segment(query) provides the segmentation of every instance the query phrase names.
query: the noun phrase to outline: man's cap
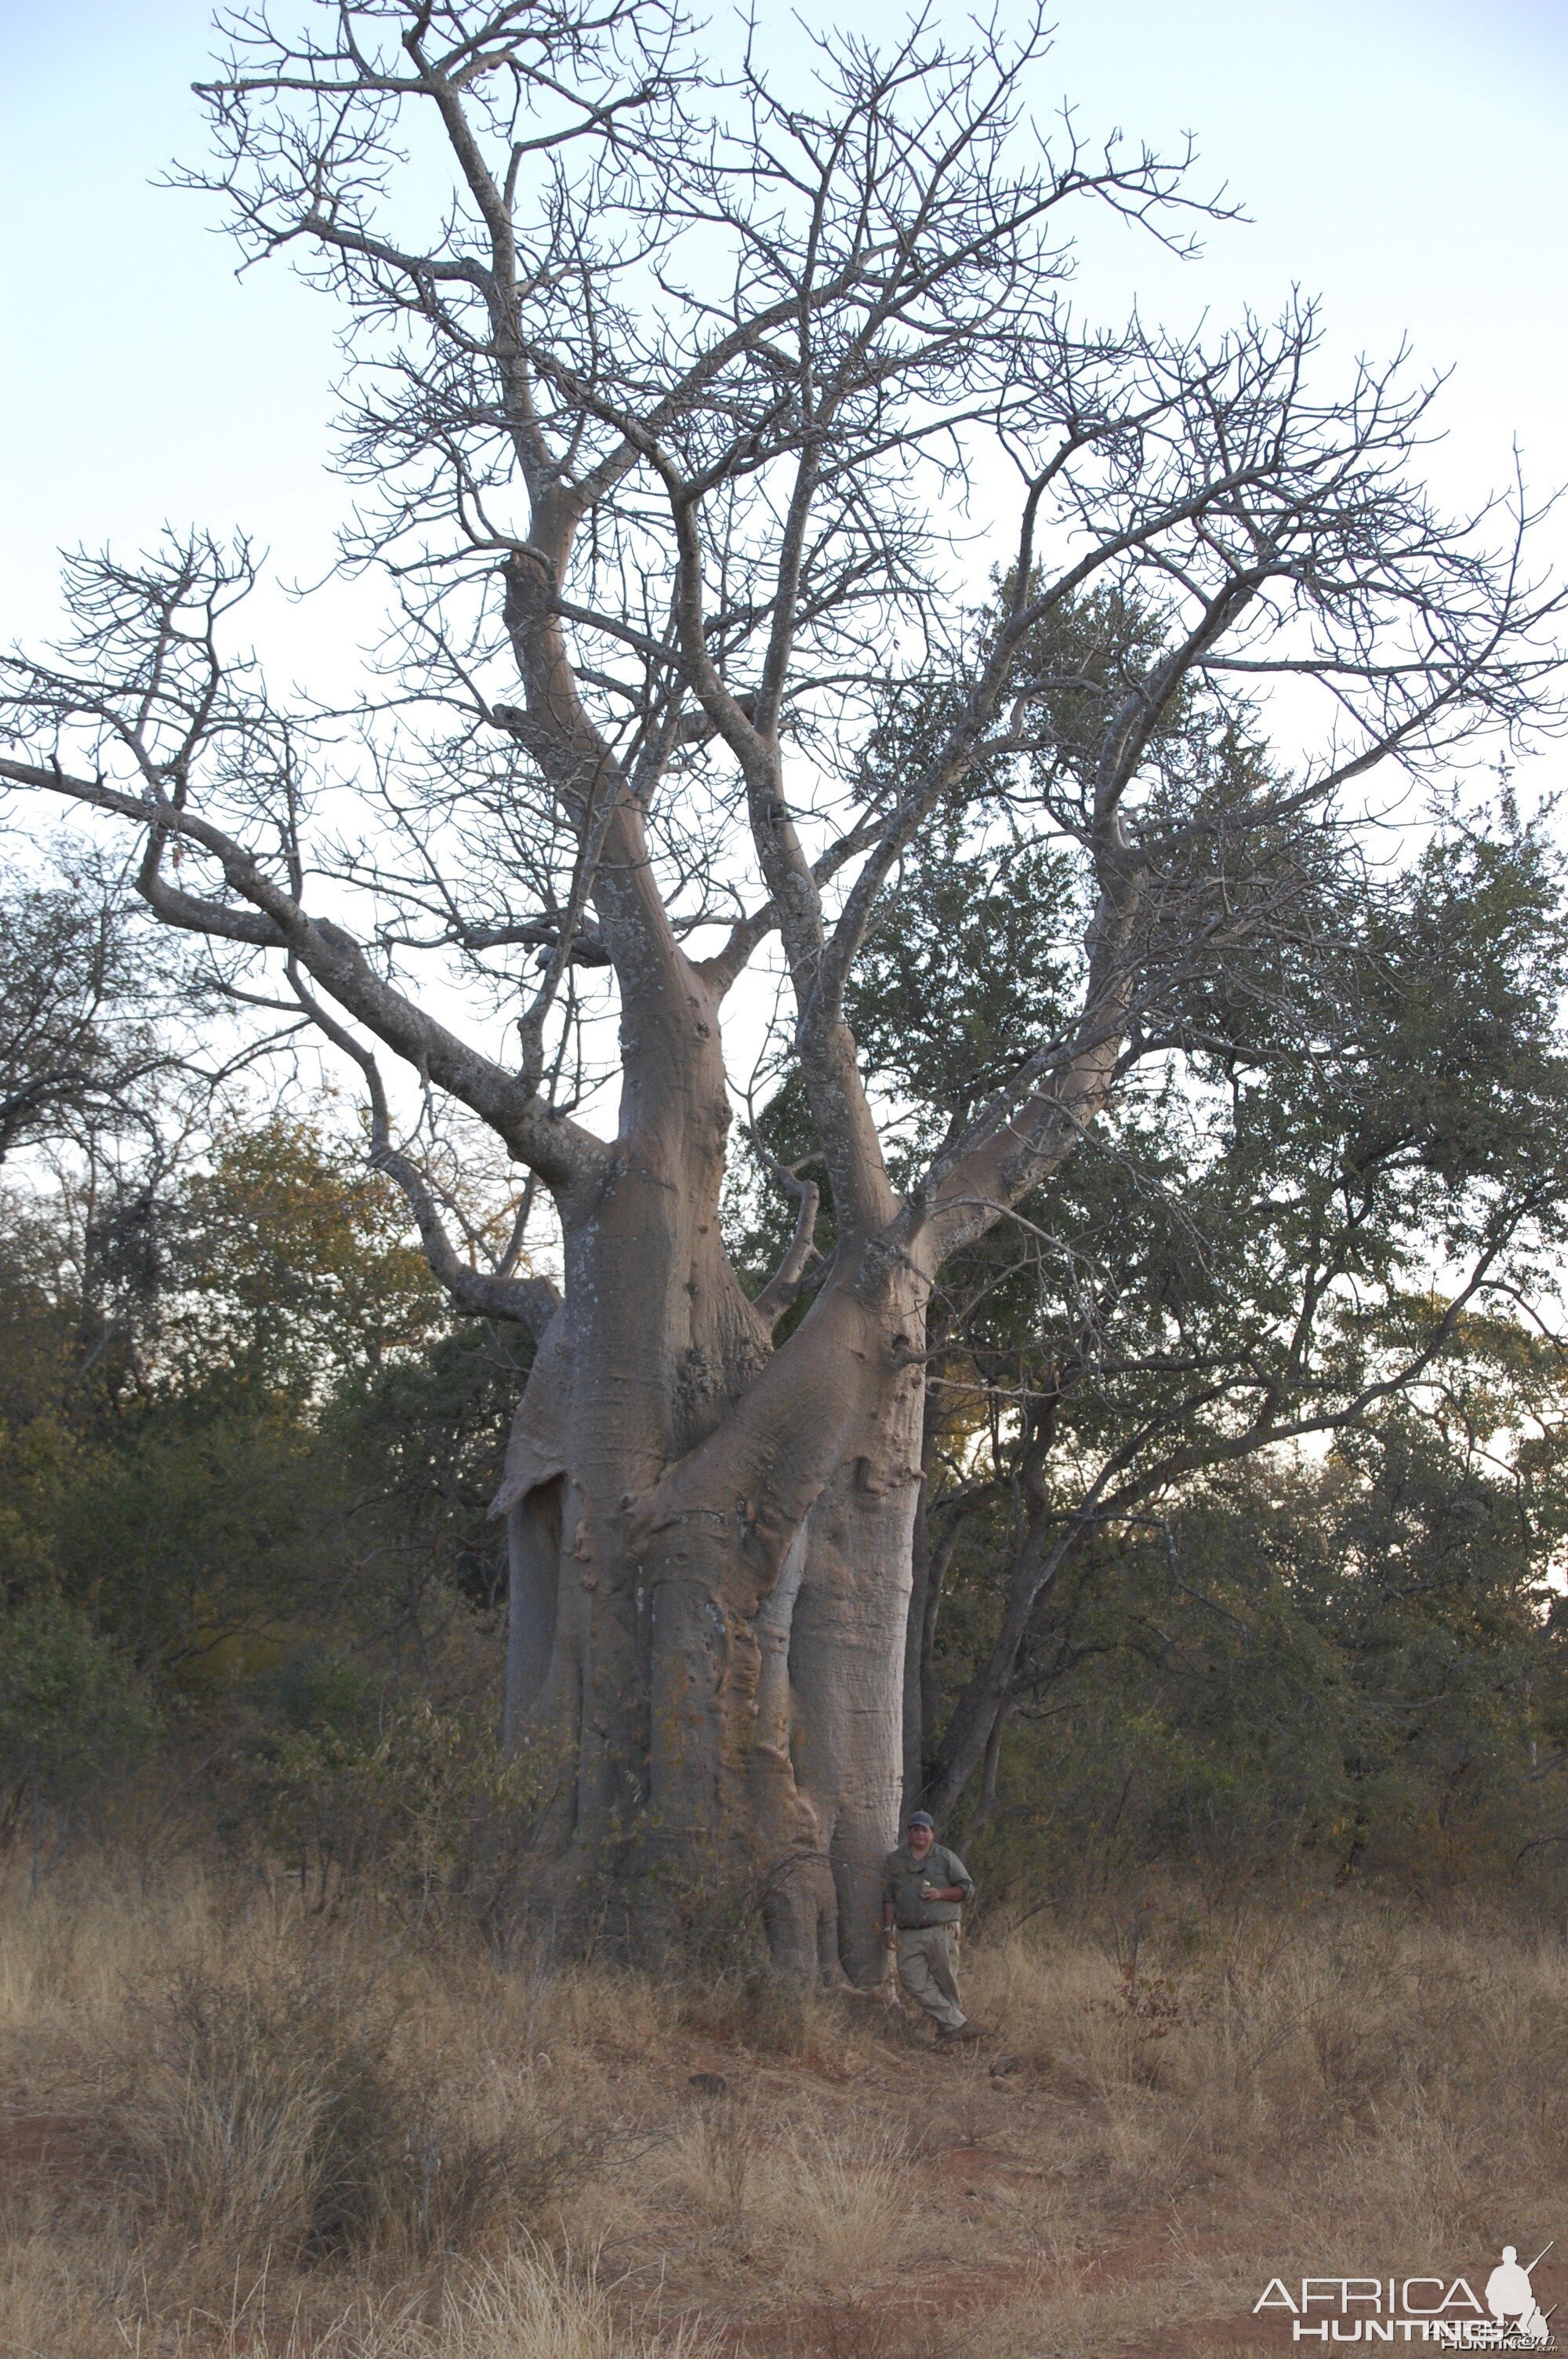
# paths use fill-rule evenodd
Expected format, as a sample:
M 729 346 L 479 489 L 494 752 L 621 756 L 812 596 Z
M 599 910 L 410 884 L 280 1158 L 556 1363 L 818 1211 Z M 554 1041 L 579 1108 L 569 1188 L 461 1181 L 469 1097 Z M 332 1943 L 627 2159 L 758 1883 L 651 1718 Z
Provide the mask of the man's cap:
M 923 1827 L 935 1832 L 935 1821 L 931 1814 L 923 1810 L 918 1810 L 911 1814 L 907 1822 L 909 1827 Z

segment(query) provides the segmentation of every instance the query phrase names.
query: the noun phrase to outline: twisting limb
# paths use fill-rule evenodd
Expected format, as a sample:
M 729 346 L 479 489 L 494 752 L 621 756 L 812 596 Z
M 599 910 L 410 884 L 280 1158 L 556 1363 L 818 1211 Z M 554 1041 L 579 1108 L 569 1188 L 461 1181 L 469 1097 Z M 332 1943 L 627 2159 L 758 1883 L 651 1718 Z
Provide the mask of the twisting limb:
M 384 1085 L 374 1056 L 324 1008 L 303 983 L 292 956 L 285 971 L 299 1004 L 326 1038 L 358 1065 L 364 1077 L 371 1114 L 370 1163 L 394 1180 L 410 1205 L 430 1267 L 459 1310 L 469 1315 L 500 1319 L 526 1325 L 537 1342 L 542 1339 L 559 1308 L 559 1293 L 547 1278 L 481 1272 L 461 1260 L 452 1245 L 429 1188 L 415 1162 L 392 1144 Z M 515 1241 L 507 1260 L 515 1259 Z
M 774 1272 L 752 1304 L 755 1315 L 771 1328 L 798 1300 L 805 1288 L 807 1270 L 817 1254 L 814 1236 L 821 1197 L 816 1183 L 798 1178 L 770 1157 L 767 1160 L 776 1180 L 797 1201 L 797 1216 L 792 1238 Z
M 377 976 L 360 948 L 334 921 L 311 919 L 235 839 L 189 810 L 132 795 L 51 768 L 0 758 L 0 777 L 36 787 L 132 820 L 159 837 L 174 836 L 197 844 L 219 863 L 227 884 L 256 914 L 179 896 L 171 921 L 224 939 L 283 950 L 384 1042 L 491 1123 L 522 1159 L 558 1190 L 568 1190 L 589 1175 L 602 1160 L 603 1149 L 589 1135 L 549 1113 L 534 1095 Z

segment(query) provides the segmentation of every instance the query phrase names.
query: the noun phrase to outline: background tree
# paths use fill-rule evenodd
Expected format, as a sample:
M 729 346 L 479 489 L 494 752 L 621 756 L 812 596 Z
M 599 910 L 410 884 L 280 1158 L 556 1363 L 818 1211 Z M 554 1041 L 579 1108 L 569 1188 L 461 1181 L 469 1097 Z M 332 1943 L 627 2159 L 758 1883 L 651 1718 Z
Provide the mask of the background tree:
M 1227 963 L 1220 1010 L 1212 977 L 1185 978 L 1159 1017 L 1164 1040 L 1189 1052 L 1181 1084 L 1152 1057 L 1059 1184 L 947 1265 L 933 1302 L 923 1496 L 906 1675 L 907 1789 L 949 1811 L 985 1762 L 989 1791 L 1011 1697 L 1037 1681 L 1056 1617 L 1048 1594 L 1077 1550 L 1104 1562 L 1098 1538 L 1162 1523 L 1210 1469 L 1359 1428 L 1398 1396 L 1439 1393 L 1476 1345 L 1477 1312 L 1523 1322 L 1509 1349 L 1529 1355 L 1552 1321 L 1568 1175 L 1561 1155 L 1568 1071 L 1560 1023 L 1567 951 L 1561 867 L 1545 820 L 1526 827 L 1504 797 L 1482 831 L 1454 823 L 1433 835 L 1410 870 L 1379 881 L 1296 861 L 1292 927 Z M 863 1056 L 904 1110 L 912 1152 L 1040 1020 L 1055 936 L 1049 881 L 1009 897 L 1028 848 L 957 856 L 937 841 L 906 868 L 854 985 L 853 1018 Z M 968 1569 L 967 1627 L 957 1647 L 938 1638 L 944 1581 Z M 801 1136 L 787 1093 L 771 1106 L 763 1127 L 787 1157 Z M 992 921 L 1006 931 L 1014 994 L 997 990 Z M 976 1585 L 1000 1588 L 976 1661 Z M 961 1693 L 942 1693 L 937 1655 L 970 1660 Z
M 41 1593 L 8 1614 L 0 1624 L 0 1823 L 8 1834 L 20 1818 L 30 1832 L 31 1885 L 34 1889 L 63 1850 L 75 1810 L 84 1799 L 92 1805 L 106 1783 L 133 1772 L 157 1735 L 157 1718 L 140 1681 L 84 1614 L 58 1597 Z
M 46 1595 L 64 1598 L 170 1695 L 222 1697 L 250 1674 L 320 1646 L 417 1661 L 469 1608 L 492 1608 L 504 1584 L 504 1558 L 485 1513 L 523 1371 L 513 1329 L 455 1328 L 390 1181 L 364 1171 L 361 1143 L 291 1119 L 232 1107 L 226 1143 L 196 1166 L 167 1173 L 141 1211 L 142 1252 L 134 1274 L 99 1269 L 105 1241 L 83 1233 L 101 1213 L 65 1180 L 11 1201 L 0 1228 L 0 1584 L 13 1611 Z
M 557 1833 L 568 1882 L 600 1867 L 765 1870 L 774 1955 L 794 1970 L 871 1970 L 878 1865 L 896 1813 L 928 1298 L 940 1268 L 1062 1170 L 1141 1059 L 1167 1053 L 1158 1016 L 1181 977 L 1224 980 L 1295 907 L 1294 874 L 1377 763 L 1437 766 L 1486 724 L 1514 735 L 1540 714 L 1555 599 L 1528 585 L 1522 508 L 1451 523 L 1411 477 L 1429 397 L 1389 370 L 1319 394 L 1309 311 L 1202 344 L 1129 325 L 1091 331 L 1067 301 L 1070 208 L 1096 201 L 1173 241 L 1200 214 L 1183 168 L 1141 151 L 1038 145 L 1025 115 L 1043 36 L 952 50 L 925 26 L 881 52 L 832 37 L 788 96 L 741 54 L 730 72 L 660 0 L 405 5 L 326 6 L 297 37 L 249 12 L 207 97 L 220 160 L 196 179 L 222 196 L 245 254 L 287 252 L 342 305 L 351 359 L 345 464 L 364 493 L 348 556 L 384 564 L 396 598 L 384 718 L 366 717 L 364 826 L 346 841 L 330 769 L 231 647 L 250 559 L 194 538 L 138 566 L 77 561 L 72 642 L 10 669 L 8 778 L 142 830 L 141 891 L 157 916 L 212 941 L 232 982 L 262 964 L 366 1078 L 374 1161 L 407 1191 L 435 1269 L 464 1311 L 517 1319 L 539 1342 L 500 1498 L 511 1516 L 512 1704 L 578 1762 Z M 845 1007 L 870 926 L 900 863 L 935 829 L 1022 834 L 1066 864 L 1065 1007 L 896 1180 Z M 754 961 L 777 958 L 836 1238 L 806 1314 L 774 1344 L 812 1264 L 815 1181 L 778 1271 L 750 1300 L 723 1249 L 718 1215 L 730 1112 L 720 1012 Z M 381 1051 L 486 1124 L 555 1206 L 563 1291 L 523 1272 L 521 1224 L 488 1269 L 463 1257 L 417 1159 L 395 1142 Z M 1297 766 L 1254 760 L 1251 695 L 1278 678 L 1323 695 L 1327 721 Z M 614 1136 L 589 1126 L 598 1011 L 619 1020 Z M 965 499 L 993 517 L 1002 590 L 979 612 Z M 488 1050 L 458 1032 L 452 979 L 498 1013 Z M 433 204 L 428 167 L 426 125 L 452 170 Z
M 1285 1870 L 1293 1890 L 1364 1877 L 1428 1899 L 1469 1883 L 1496 1898 L 1562 1863 L 1568 1621 L 1544 1578 L 1560 1561 L 1564 1506 L 1560 1367 L 1523 1367 L 1514 1334 L 1474 1345 L 1422 1405 L 1389 1403 L 1323 1460 L 1283 1464 L 1256 1458 L 1202 1474 L 1162 1516 L 1100 1527 L 1063 1571 L 1030 1632 L 997 1773 L 966 1837 L 995 1903 L 1025 1912 L 1053 1897 L 1123 1897 L 1159 1872 L 1199 1879 L 1213 1900 Z M 1486 1415 L 1521 1414 L 1523 1444 L 1515 1448 L 1470 1422 L 1487 1393 Z M 957 1571 L 955 1603 L 960 1624 L 976 1560 Z
M 53 1141 L 78 1125 L 130 1127 L 148 1114 L 159 1081 L 178 1067 L 178 1050 L 157 1022 L 178 990 L 172 962 L 149 955 L 146 936 L 136 937 L 120 884 L 87 861 L 64 876 L 45 872 L 37 881 L 18 879 L 0 889 L 0 1164 L 27 1147 Z

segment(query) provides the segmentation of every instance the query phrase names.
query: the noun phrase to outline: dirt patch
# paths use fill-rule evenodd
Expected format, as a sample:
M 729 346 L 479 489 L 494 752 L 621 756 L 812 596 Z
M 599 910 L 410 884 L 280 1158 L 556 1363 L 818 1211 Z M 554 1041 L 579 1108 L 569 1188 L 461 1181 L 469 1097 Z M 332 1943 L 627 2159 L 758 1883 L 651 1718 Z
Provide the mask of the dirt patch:
M 957 2144 L 925 2158 L 925 2169 L 936 2178 L 961 2183 L 1011 2179 L 1025 2180 L 1037 2175 L 1037 2168 L 997 2148 L 970 2144 Z

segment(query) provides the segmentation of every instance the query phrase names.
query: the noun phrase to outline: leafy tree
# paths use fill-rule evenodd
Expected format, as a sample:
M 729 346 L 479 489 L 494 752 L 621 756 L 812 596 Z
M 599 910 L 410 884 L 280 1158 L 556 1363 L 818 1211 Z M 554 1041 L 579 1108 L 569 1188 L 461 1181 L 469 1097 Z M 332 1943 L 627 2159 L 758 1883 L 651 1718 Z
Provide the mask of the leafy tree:
M 72 1201 L 37 1197 L 14 1218 L 0 1280 L 0 1446 L 10 1475 L 0 1521 L 0 1574 L 15 1600 L 56 1584 L 143 1662 L 189 1692 L 220 1690 L 270 1662 L 320 1621 L 392 1644 L 423 1645 L 455 1609 L 460 1577 L 473 1602 L 492 1603 L 503 1583 L 494 1529 L 484 1517 L 520 1368 L 509 1338 L 498 1347 L 482 1329 L 457 1335 L 422 1256 L 406 1242 L 401 1197 L 364 1169 L 353 1144 L 289 1117 L 236 1129 L 205 1169 L 174 1174 L 151 1198 L 138 1283 L 102 1288 L 90 1309 L 76 1288 L 94 1270 L 92 1240 L 71 1234 Z
M 399 1191 L 376 1175 L 367 1175 L 351 1138 L 334 1136 L 319 1123 L 276 1116 L 238 1132 L 182 1189 L 170 1249 L 158 1360 L 188 1387 L 196 1375 L 299 1400 L 371 1385 L 384 1367 L 423 1350 L 447 1324 L 447 1300 L 409 1234 L 406 1210 Z
M 1024 1895 L 1122 1875 L 1158 1862 L 1197 1868 L 1221 1884 L 1272 1868 L 1319 1864 L 1329 1877 L 1391 1874 L 1425 1893 L 1477 1874 L 1495 1888 L 1561 1843 L 1568 1629 L 1542 1582 L 1561 1545 L 1568 1492 L 1560 1436 L 1524 1447 L 1511 1463 L 1480 1444 L 1470 1415 L 1489 1379 L 1520 1413 L 1517 1335 L 1477 1342 L 1461 1404 L 1389 1407 L 1317 1462 L 1250 1462 L 1207 1474 L 1168 1516 L 1100 1533 L 1041 1608 L 997 1777 L 969 1839 L 998 1878 Z M 1524 1389 L 1559 1408 L 1562 1374 L 1540 1354 Z
M 1338 967 L 1313 963 L 1282 992 L 1276 954 L 1230 974 L 1235 1006 L 1219 1027 L 1206 985 L 1165 1019 L 1195 1052 L 1185 1079 L 1130 1093 L 1052 1194 L 949 1266 L 933 1309 L 923 1513 L 906 1679 L 907 1773 L 910 1788 L 949 1810 L 984 1763 L 989 1787 L 1016 1680 L 1036 1675 L 1042 1600 L 1107 1530 L 1175 1513 L 1203 1473 L 1318 1433 L 1351 1434 L 1390 1398 L 1471 1381 L 1486 1353 L 1530 1356 L 1515 1312 L 1548 1317 L 1563 1226 L 1568 1067 L 1559 1027 L 1568 957 L 1561 864 L 1543 825 L 1525 826 L 1505 802 L 1490 832 L 1439 830 L 1408 873 L 1361 898 L 1356 928 L 1337 923 Z M 887 950 L 872 945 L 864 1037 L 881 1045 L 888 1077 L 923 1123 L 939 1121 L 975 1052 L 972 1043 L 927 1011 L 980 998 L 965 986 L 969 941 L 948 919 L 956 867 L 907 875 Z M 968 1562 L 969 1593 L 942 1640 L 943 1586 Z M 1299 923 L 1309 944 L 1336 879 L 1299 898 Z M 922 942 L 922 967 L 904 971 L 909 941 Z M 1005 1017 L 989 1054 L 1006 1055 Z

